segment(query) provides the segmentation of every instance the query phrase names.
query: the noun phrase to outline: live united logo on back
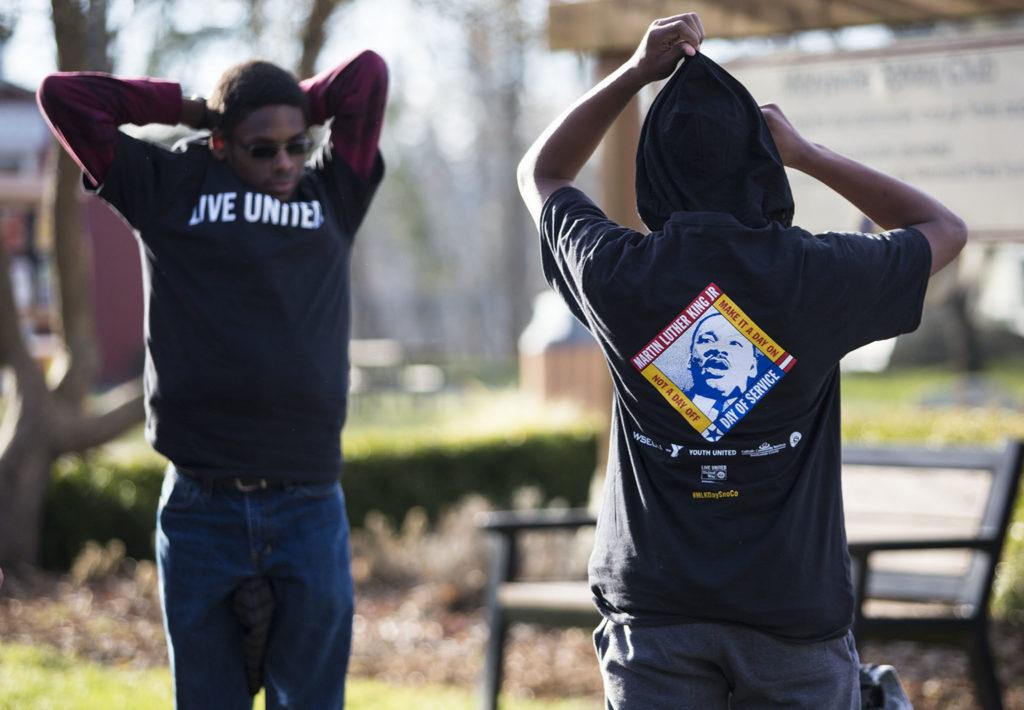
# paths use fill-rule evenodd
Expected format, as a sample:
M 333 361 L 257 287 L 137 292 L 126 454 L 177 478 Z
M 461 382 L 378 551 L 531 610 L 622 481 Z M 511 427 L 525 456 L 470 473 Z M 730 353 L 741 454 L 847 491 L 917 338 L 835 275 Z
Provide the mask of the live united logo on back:
M 240 221 L 306 229 L 318 229 L 324 222 L 323 211 L 319 200 L 283 202 L 270 195 L 257 192 L 243 192 L 241 201 L 236 191 L 200 195 L 192 211 L 188 225 L 193 226 L 205 223 L 228 223 Z

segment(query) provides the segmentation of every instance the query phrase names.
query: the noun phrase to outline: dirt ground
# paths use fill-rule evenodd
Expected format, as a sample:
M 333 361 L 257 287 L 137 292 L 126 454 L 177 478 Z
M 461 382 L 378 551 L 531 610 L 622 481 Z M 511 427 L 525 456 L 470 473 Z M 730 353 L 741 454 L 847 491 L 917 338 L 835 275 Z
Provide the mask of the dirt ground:
M 84 584 L 74 584 L 69 577 L 30 573 L 9 577 L 0 592 L 0 642 L 44 644 L 106 664 L 137 667 L 160 666 L 167 662 L 152 564 L 140 563 L 134 569 Z M 474 686 L 479 682 L 486 628 L 480 608 L 452 610 L 450 591 L 436 585 L 406 589 L 362 588 L 358 595 L 351 674 L 399 684 L 441 683 Z M 582 630 L 551 631 L 528 626 L 513 627 L 506 652 L 505 689 L 519 696 L 593 697 L 599 707 L 600 682 L 589 634 Z M 861 652 L 865 661 L 889 663 L 897 667 L 917 710 L 966 710 L 977 707 L 972 695 L 966 660 L 958 652 L 900 643 L 870 645 Z M 1024 710 L 1024 626 L 996 623 L 991 630 L 1008 710 Z

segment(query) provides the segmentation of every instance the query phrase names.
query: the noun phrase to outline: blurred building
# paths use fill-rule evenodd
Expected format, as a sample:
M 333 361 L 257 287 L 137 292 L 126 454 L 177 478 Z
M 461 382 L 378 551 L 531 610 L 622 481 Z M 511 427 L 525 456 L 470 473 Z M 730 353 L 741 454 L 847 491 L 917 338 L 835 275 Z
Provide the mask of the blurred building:
M 545 291 L 535 297 L 532 318 L 518 340 L 520 384 L 523 390 L 544 401 L 568 401 L 578 405 L 585 411 L 602 414 L 607 413 L 612 394 L 608 368 L 600 349 L 591 335 L 573 315 L 560 297 L 552 291 Z
M 0 80 L 0 124 L 5 128 L 0 134 L 0 236 L 10 261 L 11 282 L 28 346 L 44 368 L 57 352 L 60 343 L 53 333 L 51 301 L 53 274 L 52 241 L 41 227 L 42 204 L 47 186 L 47 167 L 56 147 L 36 104 L 34 92 Z M 99 376 L 101 385 L 115 384 L 140 374 L 143 357 L 141 271 L 137 247 L 129 229 L 106 205 L 82 192 L 86 233 L 82 236 L 92 243 L 94 267 L 94 292 L 101 363 Z
M 0 80 L 0 123 L 6 127 L 0 134 L 0 231 L 10 264 L 10 275 L 14 298 L 22 317 L 22 327 L 30 349 L 44 362 L 51 353 L 49 307 L 48 267 L 37 238 L 38 217 L 44 186 L 44 164 L 49 142 L 46 127 L 40 116 L 31 91 Z

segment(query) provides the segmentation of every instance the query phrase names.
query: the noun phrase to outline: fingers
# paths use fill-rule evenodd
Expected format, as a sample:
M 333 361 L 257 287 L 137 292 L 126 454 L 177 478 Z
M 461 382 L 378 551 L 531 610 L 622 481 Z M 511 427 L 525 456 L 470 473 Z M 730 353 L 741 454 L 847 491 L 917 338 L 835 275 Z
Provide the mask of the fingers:
M 671 47 L 672 54 L 675 55 L 675 59 L 677 60 L 685 56 L 691 57 L 695 55 L 697 50 L 687 41 L 676 41 Z
M 704 38 L 704 28 L 695 12 L 653 20 L 633 57 L 643 79 L 648 82 L 663 79 L 670 75 L 683 57 L 694 57 L 699 51 Z
M 705 38 L 705 31 L 698 14 L 693 12 L 689 13 L 685 13 L 665 18 L 661 18 L 654 21 L 655 25 L 660 26 L 671 25 L 681 22 L 685 23 L 691 34 L 692 38 L 696 40 L 695 45 L 699 46 Z
M 652 31 L 651 36 L 655 41 L 656 46 L 660 46 L 664 52 L 682 45 L 684 52 L 689 56 L 693 56 L 699 48 L 702 40 L 701 36 L 686 22 L 681 20 L 676 22 L 659 26 Z
M 693 56 L 697 53 L 704 38 L 702 28 L 697 17 L 694 12 L 674 18 L 667 18 L 656 26 L 655 32 L 663 36 L 674 48 L 681 46 L 683 53 L 689 56 Z
M 691 13 L 684 16 L 682 20 L 690 30 L 693 36 L 697 38 L 698 42 L 698 46 L 704 39 L 704 32 L 698 16 L 694 13 Z
M 695 13 L 691 14 L 693 20 L 695 24 L 695 29 L 697 30 L 702 41 L 705 39 L 706 35 L 704 28 L 699 16 Z

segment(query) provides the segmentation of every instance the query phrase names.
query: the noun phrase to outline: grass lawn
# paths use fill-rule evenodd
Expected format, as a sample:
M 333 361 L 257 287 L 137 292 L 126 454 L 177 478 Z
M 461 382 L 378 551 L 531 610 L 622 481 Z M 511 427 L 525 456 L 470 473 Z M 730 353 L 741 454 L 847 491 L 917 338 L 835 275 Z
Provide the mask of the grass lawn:
M 965 388 L 965 377 L 942 367 L 915 367 L 898 369 L 877 373 L 844 373 L 842 377 L 842 394 L 844 405 L 856 406 L 869 405 L 885 406 L 894 404 L 917 405 L 954 396 Z M 993 362 L 986 370 L 978 375 L 980 385 L 1006 399 L 1014 401 L 1018 407 L 1024 407 L 1024 359 Z
M 845 442 L 871 444 L 906 442 L 936 446 L 993 446 L 1009 437 L 1024 438 L 1024 360 L 996 363 L 973 380 L 941 368 L 906 368 L 877 374 L 845 373 L 842 379 L 843 438 Z
M 65 655 L 49 647 L 0 644 L 0 710 L 158 710 L 172 707 L 169 672 L 165 669 L 135 669 L 104 666 Z M 429 686 L 397 687 L 369 679 L 349 678 L 346 707 L 350 710 L 407 710 L 414 707 L 418 710 L 470 710 L 478 706 L 477 689 Z M 504 701 L 503 707 L 509 710 L 594 710 L 594 701 L 566 700 L 512 700 Z M 257 710 L 263 710 L 264 704 L 261 695 L 253 706 Z
M 126 668 L 108 668 L 63 655 L 51 648 L 43 647 L 0 644 L 0 710 L 92 710 L 99 708 L 118 710 L 171 707 L 169 675 L 164 669 L 137 670 Z

